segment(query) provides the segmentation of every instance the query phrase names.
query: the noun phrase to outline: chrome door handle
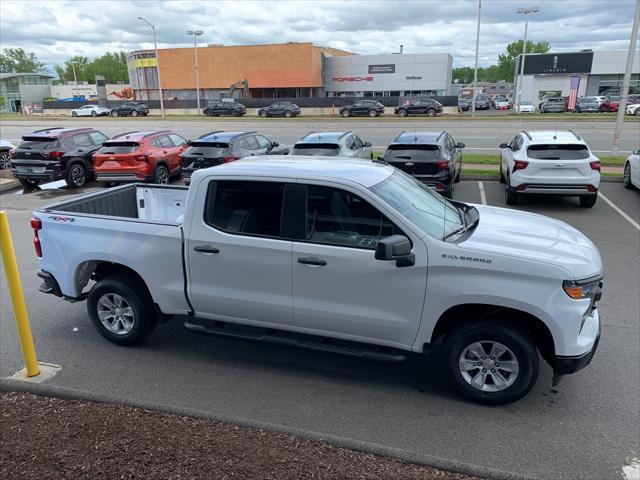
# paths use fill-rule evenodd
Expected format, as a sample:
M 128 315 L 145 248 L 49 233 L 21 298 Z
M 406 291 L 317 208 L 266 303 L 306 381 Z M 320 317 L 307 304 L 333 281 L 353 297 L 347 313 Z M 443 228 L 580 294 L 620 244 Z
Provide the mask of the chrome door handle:
M 323 266 L 327 265 L 327 261 L 314 257 L 302 258 L 302 257 L 297 260 L 300 264 L 318 266 Z
M 194 246 L 193 250 L 200 253 L 209 254 L 215 254 L 219 253 L 219 249 L 211 246 L 205 245 L 201 246 Z

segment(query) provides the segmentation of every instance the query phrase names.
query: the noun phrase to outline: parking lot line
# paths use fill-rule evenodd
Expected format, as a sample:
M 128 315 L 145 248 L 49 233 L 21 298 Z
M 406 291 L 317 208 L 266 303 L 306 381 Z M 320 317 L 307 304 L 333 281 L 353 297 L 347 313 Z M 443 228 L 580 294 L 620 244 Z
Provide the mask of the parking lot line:
M 598 195 L 615 210 L 633 226 L 638 230 L 640 231 L 640 225 L 622 210 L 603 194 L 600 192 L 598 192 Z
M 486 197 L 483 183 L 482 181 L 478 181 L 478 184 L 480 192 L 481 202 L 483 205 L 487 205 Z

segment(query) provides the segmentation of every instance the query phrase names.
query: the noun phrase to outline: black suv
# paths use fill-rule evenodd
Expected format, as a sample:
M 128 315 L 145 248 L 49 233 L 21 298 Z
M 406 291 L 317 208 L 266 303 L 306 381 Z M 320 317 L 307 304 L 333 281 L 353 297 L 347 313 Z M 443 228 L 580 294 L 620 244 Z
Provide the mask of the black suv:
M 115 117 L 122 116 L 129 116 L 129 115 L 134 117 L 139 116 L 145 116 L 149 114 L 149 109 L 146 104 L 138 102 L 125 102 L 119 106 L 112 109 L 110 114 Z
M 295 117 L 301 114 L 301 110 L 299 106 L 291 102 L 276 102 L 266 107 L 263 107 L 258 110 L 258 115 L 262 117 L 278 116 L 291 117 Z
M 406 104 L 399 105 L 394 109 L 394 113 L 402 117 L 405 117 L 409 115 L 418 115 L 425 114 L 430 117 L 434 117 L 443 111 L 443 107 L 441 103 L 435 100 L 426 98 L 427 99 L 416 99 Z
M 203 111 L 204 114 L 208 116 L 214 116 L 216 117 L 221 115 L 236 116 L 241 116 L 246 114 L 246 110 L 245 106 L 241 104 L 234 101 L 225 101 L 218 100 L 214 101 L 209 101 Z
M 244 157 L 259 155 L 286 155 L 290 152 L 288 147 L 273 141 L 262 135 L 255 132 L 233 132 L 217 131 L 204 134 L 190 144 L 189 148 L 182 154 L 182 174 L 184 181 L 188 186 L 193 171 L 234 161 Z
M 462 149 L 466 146 L 462 143 L 455 142 L 448 132 L 401 132 L 387 148 L 381 159 L 392 165 L 413 176 L 442 194 L 448 198 L 452 198 L 454 191 L 454 183 L 459 182 L 462 165 Z
M 18 179 L 23 186 L 33 187 L 44 180 L 55 180 L 64 179 L 69 187 L 76 188 L 83 186 L 93 175 L 93 169 L 92 156 L 109 137 L 92 128 L 71 129 L 63 128 L 49 128 L 42 130 L 38 130 L 23 136 L 20 145 L 14 150 L 11 161 L 11 170 L 14 177 Z
M 384 105 L 377 101 L 373 100 L 363 100 L 355 102 L 354 104 L 344 106 L 339 109 L 339 114 L 344 117 L 363 115 L 367 115 L 371 117 L 381 116 L 384 112 Z

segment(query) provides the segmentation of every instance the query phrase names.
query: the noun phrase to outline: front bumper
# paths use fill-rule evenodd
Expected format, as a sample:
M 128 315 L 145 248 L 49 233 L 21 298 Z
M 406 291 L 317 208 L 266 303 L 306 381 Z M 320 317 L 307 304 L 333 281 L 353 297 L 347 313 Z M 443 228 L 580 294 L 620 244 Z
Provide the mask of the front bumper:
M 553 366 L 554 375 L 556 376 L 575 373 L 589 365 L 595 355 L 599 344 L 600 336 L 600 322 L 598 325 L 598 332 L 592 348 L 588 351 L 581 355 L 575 356 L 555 356 Z

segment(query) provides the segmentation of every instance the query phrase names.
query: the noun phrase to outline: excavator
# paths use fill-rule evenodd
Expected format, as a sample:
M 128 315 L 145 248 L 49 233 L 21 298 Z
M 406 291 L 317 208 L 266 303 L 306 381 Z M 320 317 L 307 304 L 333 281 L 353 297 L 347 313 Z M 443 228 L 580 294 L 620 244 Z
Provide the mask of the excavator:
M 242 87 L 242 93 L 241 98 L 244 99 L 249 98 L 249 88 L 247 79 L 244 79 L 235 83 L 230 86 L 227 94 L 227 98 L 234 98 L 233 95 L 238 88 Z

